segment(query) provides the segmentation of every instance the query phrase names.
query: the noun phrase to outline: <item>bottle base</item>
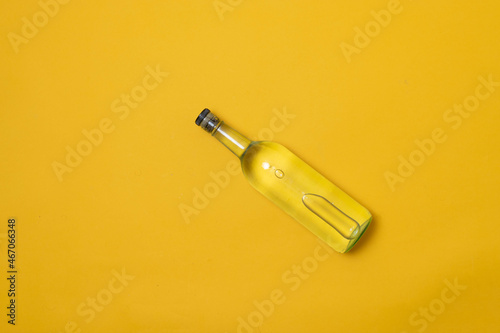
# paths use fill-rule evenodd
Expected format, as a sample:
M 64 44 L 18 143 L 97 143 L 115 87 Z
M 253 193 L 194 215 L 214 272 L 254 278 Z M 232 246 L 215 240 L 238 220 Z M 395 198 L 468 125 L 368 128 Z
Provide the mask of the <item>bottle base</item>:
M 343 253 L 345 253 L 352 249 L 354 246 L 361 238 L 366 230 L 367 230 L 372 221 L 372 218 L 370 218 L 369 221 L 363 224 L 360 231 L 360 235 L 349 244 L 348 245 Z

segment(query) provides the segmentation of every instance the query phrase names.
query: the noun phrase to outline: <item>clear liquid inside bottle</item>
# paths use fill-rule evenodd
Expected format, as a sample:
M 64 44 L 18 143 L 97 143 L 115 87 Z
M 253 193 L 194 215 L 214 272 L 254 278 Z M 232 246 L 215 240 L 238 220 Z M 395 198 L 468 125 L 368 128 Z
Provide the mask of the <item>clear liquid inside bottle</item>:
M 260 141 L 251 144 L 241 158 L 241 163 L 244 175 L 255 188 L 337 251 L 342 253 L 348 251 L 356 243 L 370 223 L 372 216 L 366 209 L 286 148 L 280 144 L 272 142 Z

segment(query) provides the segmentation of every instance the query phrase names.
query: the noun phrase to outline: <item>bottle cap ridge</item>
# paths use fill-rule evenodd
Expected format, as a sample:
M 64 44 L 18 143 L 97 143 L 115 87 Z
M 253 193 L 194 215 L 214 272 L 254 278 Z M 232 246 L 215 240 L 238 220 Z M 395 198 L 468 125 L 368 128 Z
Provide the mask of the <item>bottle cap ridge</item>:
M 196 125 L 200 126 L 203 120 L 210 112 L 211 111 L 207 108 L 206 108 L 200 113 L 195 121 Z

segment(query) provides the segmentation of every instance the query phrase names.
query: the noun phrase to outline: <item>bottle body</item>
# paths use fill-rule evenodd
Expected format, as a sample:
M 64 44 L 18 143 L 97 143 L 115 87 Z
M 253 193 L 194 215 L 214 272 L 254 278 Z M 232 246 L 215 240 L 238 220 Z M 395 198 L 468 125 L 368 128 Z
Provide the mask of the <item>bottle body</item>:
M 286 148 L 277 143 L 266 141 L 252 141 L 247 138 L 220 120 L 206 108 L 196 119 L 196 124 L 208 132 L 237 156 L 240 160 L 243 173 L 252 186 L 338 252 L 343 253 L 351 249 L 362 235 L 370 223 L 372 218 L 371 213 L 344 192 Z
M 282 145 L 272 142 L 260 141 L 251 143 L 240 159 L 243 172 L 250 183 L 256 189 L 338 252 L 343 253 L 352 248 L 371 222 L 372 216 L 366 209 L 327 179 Z

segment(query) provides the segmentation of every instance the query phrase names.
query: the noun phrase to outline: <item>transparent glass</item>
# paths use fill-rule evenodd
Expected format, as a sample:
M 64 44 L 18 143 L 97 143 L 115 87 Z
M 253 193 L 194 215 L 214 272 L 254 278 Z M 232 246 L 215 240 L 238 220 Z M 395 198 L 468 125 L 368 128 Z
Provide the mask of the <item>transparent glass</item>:
M 240 159 L 243 173 L 252 186 L 338 252 L 343 253 L 351 249 L 359 239 L 371 222 L 372 217 L 369 211 L 290 151 L 279 143 L 264 141 L 252 141 L 221 121 L 206 108 L 196 120 L 196 124 L 211 134 L 229 149 Z
M 366 209 L 327 179 L 282 145 L 272 142 L 261 141 L 251 143 L 240 159 L 243 172 L 250 183 L 256 189 L 338 252 L 343 253 L 351 249 L 361 236 L 371 222 L 372 216 Z

